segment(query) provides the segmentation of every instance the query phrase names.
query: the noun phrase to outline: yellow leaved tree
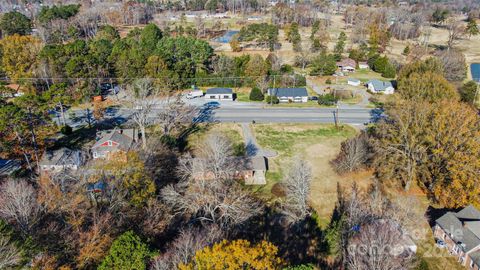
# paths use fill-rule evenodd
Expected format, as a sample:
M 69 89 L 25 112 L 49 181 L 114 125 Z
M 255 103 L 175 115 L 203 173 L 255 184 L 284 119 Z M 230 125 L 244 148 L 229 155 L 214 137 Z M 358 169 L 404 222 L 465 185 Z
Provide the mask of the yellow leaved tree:
M 252 244 L 246 240 L 237 240 L 231 241 L 223 240 L 222 242 L 215 244 L 211 247 L 205 247 L 204 249 L 197 251 L 194 258 L 187 264 L 180 264 L 179 269 L 184 270 L 203 269 L 222 270 L 226 269 L 230 270 L 239 269 L 279 269 L 284 263 L 282 259 L 277 256 L 278 248 L 274 245 L 266 241 L 263 241 L 257 244 Z
M 1 63 L 5 72 L 12 81 L 17 82 L 23 78 L 30 78 L 35 67 L 37 55 L 41 49 L 42 45 L 41 41 L 39 39 L 32 36 L 21 36 L 16 34 L 14 35 L 5 37 L 0 42 L 3 51 Z

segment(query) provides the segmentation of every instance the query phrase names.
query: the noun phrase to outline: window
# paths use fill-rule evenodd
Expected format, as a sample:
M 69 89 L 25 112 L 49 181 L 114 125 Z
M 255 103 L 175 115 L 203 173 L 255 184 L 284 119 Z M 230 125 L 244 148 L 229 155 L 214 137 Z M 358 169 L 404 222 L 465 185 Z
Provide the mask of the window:
M 470 268 L 472 268 L 473 270 L 474 264 L 474 263 L 472 259 L 470 257 Z
M 229 99 L 231 97 L 228 95 L 224 95 L 224 99 Z
M 108 141 L 108 146 L 112 146 L 112 141 Z
M 210 98 L 211 99 L 215 99 L 215 95 L 210 95 L 209 99 Z

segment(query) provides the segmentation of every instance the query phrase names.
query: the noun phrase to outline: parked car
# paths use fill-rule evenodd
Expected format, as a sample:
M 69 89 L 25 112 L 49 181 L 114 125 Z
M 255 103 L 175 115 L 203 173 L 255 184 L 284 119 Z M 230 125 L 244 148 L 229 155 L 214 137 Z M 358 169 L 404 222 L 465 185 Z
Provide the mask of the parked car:
M 206 108 L 216 108 L 220 107 L 220 103 L 216 101 L 211 101 L 204 104 L 205 109 Z
M 444 248 L 446 247 L 446 243 L 442 240 L 438 239 L 436 241 L 436 246 L 439 248 Z
M 309 100 L 314 101 L 318 101 L 319 97 L 318 99 L 318 96 L 313 96 L 309 97 Z
M 191 99 L 199 97 L 203 97 L 204 94 L 203 91 L 199 90 L 192 90 L 194 91 L 190 91 L 186 96 L 187 99 Z

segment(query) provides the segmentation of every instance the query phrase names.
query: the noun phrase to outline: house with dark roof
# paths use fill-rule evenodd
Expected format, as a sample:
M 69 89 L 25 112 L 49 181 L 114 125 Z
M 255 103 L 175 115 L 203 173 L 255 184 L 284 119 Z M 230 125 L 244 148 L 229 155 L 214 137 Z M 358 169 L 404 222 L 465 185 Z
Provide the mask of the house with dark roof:
M 233 92 L 231 88 L 211 88 L 206 90 L 205 99 L 208 100 L 226 100 L 233 101 L 234 97 L 233 96 Z
M 457 212 L 448 212 L 436 220 L 433 229 L 435 238 L 444 242 L 449 252 L 458 258 L 459 263 L 468 268 L 476 270 L 480 269 L 480 211 L 473 206 L 470 205 Z
M 21 169 L 22 162 L 18 160 L 0 159 L 0 178 L 9 176 L 13 174 Z
M 85 155 L 79 150 L 72 150 L 64 147 L 59 149 L 53 150 L 49 150 L 45 151 L 39 163 L 41 173 L 42 172 L 58 172 L 66 170 L 77 170 L 84 163 L 85 159 Z
M 345 58 L 335 64 L 337 65 L 337 67 L 343 72 L 354 72 L 356 69 L 356 61 L 350 58 Z
M 366 85 L 368 89 L 369 90 L 374 93 L 391 94 L 393 94 L 395 90 L 391 82 L 389 81 L 371 80 L 367 82 Z
M 270 97 L 271 95 L 276 96 L 279 100 L 279 101 L 284 103 L 289 102 L 303 103 L 308 101 L 308 93 L 306 89 L 307 88 L 270 88 L 267 92 L 267 93 Z
M 91 152 L 94 159 L 101 158 L 108 158 L 111 154 L 120 152 L 125 153 L 132 149 L 135 146 L 139 139 L 139 135 L 136 129 L 115 129 L 105 131 L 98 134 L 97 139 L 95 143 L 91 148 Z

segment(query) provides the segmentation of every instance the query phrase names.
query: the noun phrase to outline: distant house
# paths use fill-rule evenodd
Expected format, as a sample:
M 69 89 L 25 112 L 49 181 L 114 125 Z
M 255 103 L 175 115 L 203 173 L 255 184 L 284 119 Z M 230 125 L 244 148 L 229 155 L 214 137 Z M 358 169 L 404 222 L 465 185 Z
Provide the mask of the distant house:
M 24 89 L 18 84 L 7 84 L 9 85 L 0 86 L 1 87 L 3 87 L 3 89 L 0 89 L 0 96 L 4 98 L 10 98 L 19 97 L 24 95 Z
M 369 69 L 369 66 L 367 62 L 359 62 L 358 65 L 359 69 Z
M 356 69 L 356 61 L 352 59 L 348 58 L 345 58 L 338 62 L 337 63 L 337 67 L 343 72 L 354 72 Z
M 12 160 L 4 159 L 0 159 L 0 178 L 9 176 L 20 170 L 22 162 L 18 160 Z
M 374 93 L 393 94 L 395 90 L 391 82 L 387 81 L 388 82 L 377 80 L 371 80 L 367 82 L 366 85 L 369 90 Z
M 268 89 L 267 93 L 270 97 L 272 95 L 277 97 L 278 98 L 280 102 L 288 102 L 303 103 L 308 101 L 308 93 L 306 89 L 307 88 L 272 88 Z
M 228 168 L 234 170 L 222 172 L 225 175 L 229 175 L 233 179 L 239 180 L 243 180 L 246 185 L 262 185 L 266 184 L 265 174 L 268 169 L 268 163 L 266 158 L 262 156 L 244 157 L 235 157 L 231 162 L 235 165 L 234 168 Z M 193 173 L 192 178 L 199 180 L 201 179 L 206 180 L 210 180 L 216 177 L 214 172 L 208 168 L 204 168 L 198 170 Z
M 58 172 L 66 170 L 76 170 L 85 162 L 85 157 L 83 153 L 79 150 L 72 150 L 64 147 L 57 150 L 49 150 L 45 151 L 39 163 L 40 168 L 41 172 Z
M 477 270 L 480 269 L 480 211 L 471 205 L 470 205 L 458 212 L 448 212 L 436 220 L 433 229 L 435 238 L 442 241 L 450 253 L 457 257 L 460 264 L 468 268 Z
M 121 152 L 125 153 L 132 149 L 137 142 L 140 137 L 136 129 L 115 129 L 102 132 L 98 135 L 96 143 L 92 146 L 91 151 L 94 159 L 101 158 L 108 158 L 110 154 Z
M 208 100 L 226 100 L 233 101 L 233 93 L 232 89 L 228 88 L 212 88 L 208 89 L 205 95 L 205 99 Z
M 347 80 L 347 84 L 349 85 L 356 86 L 360 86 L 361 82 L 359 79 L 353 78 L 348 78 Z
M 240 177 L 244 180 L 246 185 L 265 185 L 266 181 L 265 174 L 268 168 L 267 159 L 262 156 L 254 156 L 250 158 L 245 162 L 243 170 L 239 173 Z

